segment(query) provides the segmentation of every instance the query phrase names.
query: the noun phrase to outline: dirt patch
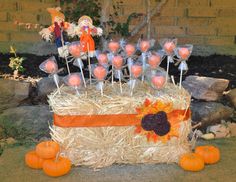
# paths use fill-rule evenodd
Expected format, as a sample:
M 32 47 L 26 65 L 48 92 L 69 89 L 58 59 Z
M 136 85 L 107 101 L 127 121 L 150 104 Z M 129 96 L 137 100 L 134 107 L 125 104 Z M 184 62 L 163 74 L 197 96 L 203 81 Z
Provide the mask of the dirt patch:
M 211 55 L 207 57 L 195 56 L 191 56 L 188 62 L 189 68 L 188 72 L 183 76 L 193 75 L 204 76 L 229 79 L 230 81 L 229 85 L 229 89 L 236 87 L 236 57 L 232 56 Z M 23 78 L 31 77 L 35 78 L 44 77 L 48 75 L 40 70 L 39 69 L 39 64 L 50 56 L 39 56 L 31 54 L 19 54 L 18 56 L 27 58 L 23 63 L 23 66 L 26 70 L 22 75 Z M 1 77 L 5 76 L 8 77 L 12 75 L 13 71 L 8 66 L 9 62 L 10 54 L 0 54 L 1 61 L 0 68 L 0 75 Z M 59 74 L 63 76 L 67 74 L 65 62 L 64 60 L 57 57 L 59 68 L 63 68 L 65 69 Z M 171 64 L 170 69 L 170 74 L 175 76 L 177 82 L 179 78 L 179 73 L 178 68 Z M 78 71 L 78 68 L 71 64 L 70 67 L 72 72 Z M 162 61 L 161 67 L 166 68 L 166 61 Z

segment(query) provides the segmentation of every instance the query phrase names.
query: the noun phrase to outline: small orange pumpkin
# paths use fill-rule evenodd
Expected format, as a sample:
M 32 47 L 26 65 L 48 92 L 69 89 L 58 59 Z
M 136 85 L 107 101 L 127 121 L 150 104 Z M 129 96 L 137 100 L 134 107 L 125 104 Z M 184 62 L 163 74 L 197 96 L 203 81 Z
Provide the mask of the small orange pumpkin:
M 69 172 L 71 168 L 71 163 L 69 159 L 64 157 L 59 157 L 56 159 L 51 159 L 45 160 L 45 162 L 43 164 L 43 169 L 44 173 L 48 175 L 48 176 L 57 177 L 65 175 L 65 174 L 69 173 Z
M 43 166 L 44 159 L 40 158 L 36 153 L 34 150 L 32 151 L 30 151 L 26 153 L 25 158 L 25 162 L 28 167 L 35 169 L 41 169 Z
M 181 166 L 184 170 L 191 171 L 202 171 L 200 170 L 204 169 L 204 159 L 203 161 L 202 157 L 195 153 L 185 153 L 187 154 L 183 154 L 180 158 L 179 162 L 180 168 Z
M 217 163 L 220 159 L 220 152 L 218 148 L 214 146 L 198 146 L 197 148 L 196 146 L 195 153 L 201 156 L 206 164 L 212 164 Z
M 36 152 L 38 156 L 44 159 L 48 159 L 55 158 L 57 153 L 59 152 L 59 148 L 60 148 L 58 144 L 56 142 L 52 141 L 46 141 L 39 143 L 36 147 Z

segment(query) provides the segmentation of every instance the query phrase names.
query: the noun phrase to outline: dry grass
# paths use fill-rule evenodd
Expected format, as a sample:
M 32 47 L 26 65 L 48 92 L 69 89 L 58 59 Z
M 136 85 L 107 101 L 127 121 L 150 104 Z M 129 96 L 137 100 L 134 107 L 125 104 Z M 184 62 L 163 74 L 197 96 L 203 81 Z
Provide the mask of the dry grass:
M 63 128 L 55 126 L 50 127 L 52 139 L 56 141 L 61 145 L 62 155 L 69 157 L 74 165 L 85 165 L 96 169 L 111 165 L 114 163 L 127 163 L 131 164 L 142 163 L 168 163 L 177 162 L 180 155 L 189 151 L 190 147 L 187 137 L 190 131 L 190 121 L 185 122 L 181 122 L 180 135 L 178 138 L 173 137 L 171 140 L 166 143 L 158 142 L 156 143 L 148 142 L 145 136 L 134 134 L 135 126 L 109 127 L 87 127 Z M 49 102 L 53 112 L 61 115 L 108 114 L 118 114 L 123 113 L 130 114 L 135 113 L 135 108 L 143 103 L 144 99 L 148 98 L 153 101 L 159 99 L 165 102 L 173 102 L 174 109 L 188 109 L 190 102 L 190 96 L 184 89 L 180 89 L 176 86 L 172 84 L 167 84 L 163 90 L 157 92 L 149 88 L 147 85 L 139 83 L 136 88 L 132 97 L 129 96 L 129 87 L 126 83 L 123 86 L 124 95 L 119 93 L 119 85 L 115 84 L 114 86 L 108 85 L 105 86 L 104 95 L 102 98 L 99 91 L 92 87 L 88 88 L 87 92 L 81 91 L 81 96 L 76 96 L 73 89 L 66 87 L 61 88 L 61 95 L 56 92 L 56 91 L 49 96 Z

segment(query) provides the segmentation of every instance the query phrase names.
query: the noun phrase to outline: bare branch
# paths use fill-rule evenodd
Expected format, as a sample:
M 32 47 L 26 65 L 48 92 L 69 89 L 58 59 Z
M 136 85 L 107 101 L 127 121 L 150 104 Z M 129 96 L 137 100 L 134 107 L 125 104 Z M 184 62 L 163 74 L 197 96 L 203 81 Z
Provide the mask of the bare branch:
M 149 21 L 147 15 L 139 25 L 138 25 L 131 31 L 130 36 L 132 37 L 136 35 L 141 29 L 147 25 L 151 18 L 152 18 L 156 15 L 161 13 L 160 12 L 163 6 L 166 4 L 167 0 L 163 0 L 159 3 L 157 3 L 157 6 L 151 11 Z

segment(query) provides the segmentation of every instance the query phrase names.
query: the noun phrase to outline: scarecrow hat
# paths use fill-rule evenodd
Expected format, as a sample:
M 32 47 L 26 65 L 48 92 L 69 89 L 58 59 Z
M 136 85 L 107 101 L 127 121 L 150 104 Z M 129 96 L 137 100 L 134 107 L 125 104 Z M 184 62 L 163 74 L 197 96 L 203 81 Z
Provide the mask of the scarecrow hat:
M 63 13 L 59 11 L 62 9 L 59 7 L 56 8 L 47 8 L 47 10 L 50 14 L 52 19 L 52 24 L 54 24 L 55 18 L 58 17 L 64 19 L 65 19 L 65 17 Z
M 78 21 L 79 26 L 81 22 L 85 20 L 87 21 L 92 25 L 93 25 L 93 21 L 89 16 L 85 15 L 81 17 L 80 17 Z

